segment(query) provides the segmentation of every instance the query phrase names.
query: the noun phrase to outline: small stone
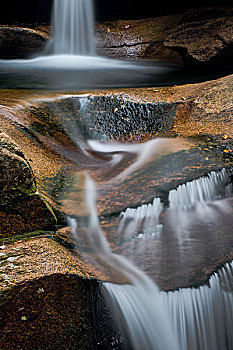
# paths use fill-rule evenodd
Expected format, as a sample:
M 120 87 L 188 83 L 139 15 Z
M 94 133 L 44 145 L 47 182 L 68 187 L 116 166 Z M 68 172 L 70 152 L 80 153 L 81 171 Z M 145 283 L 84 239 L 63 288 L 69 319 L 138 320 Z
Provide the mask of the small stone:
M 15 269 L 20 267 L 16 265 L 15 265 L 12 263 L 8 265 L 10 266 L 8 267 Z
M 43 287 L 41 288 L 39 288 L 37 292 L 39 294 L 44 293 L 44 291 Z
M 27 321 L 27 317 L 26 316 L 22 316 L 21 319 L 23 321 Z
M 6 254 L 4 253 L 0 253 L 0 257 L 6 256 Z
M 9 276 L 5 274 L 1 274 L 0 276 L 5 280 L 3 281 L 9 281 L 10 280 Z
M 0 247 L 1 251 L 2 250 L 6 248 L 6 247 L 7 246 L 3 245 L 1 246 Z
M 7 261 L 12 262 L 18 259 L 20 257 L 18 256 L 16 257 L 11 257 L 7 258 Z

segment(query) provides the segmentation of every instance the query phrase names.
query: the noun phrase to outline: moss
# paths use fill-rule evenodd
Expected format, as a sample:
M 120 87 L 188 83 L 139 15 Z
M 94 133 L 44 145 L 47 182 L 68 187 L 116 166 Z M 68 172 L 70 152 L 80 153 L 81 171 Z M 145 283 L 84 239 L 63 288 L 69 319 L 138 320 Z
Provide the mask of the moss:
M 12 243 L 20 241 L 27 241 L 31 239 L 32 238 L 40 236 L 43 237 L 47 237 L 48 234 L 51 234 L 51 232 L 40 230 L 36 231 L 30 232 L 29 233 L 25 233 L 17 235 L 15 235 L 3 238 L 0 238 L 0 245 L 12 244 Z
M 6 194 L 0 194 L 0 207 L 11 206 L 12 203 L 15 207 L 15 204 L 23 199 L 31 196 L 35 194 L 37 190 L 35 185 L 32 185 L 31 187 L 27 189 L 20 187 L 15 188 L 11 188 Z
M 6 301 L 10 299 L 11 289 L 8 289 L 4 291 L 5 292 L 0 291 L 0 306 L 4 304 Z M 0 319 L 1 321 L 1 316 Z
M 58 222 L 57 215 L 56 217 L 54 210 L 55 212 L 55 208 L 53 208 L 44 196 L 40 193 L 39 194 L 39 195 L 41 199 L 44 203 L 46 203 L 47 206 L 51 213 L 54 218 L 56 224 L 57 226 Z M 50 224 L 51 220 L 51 218 L 47 218 L 49 219 L 45 219 L 45 223 L 48 224 Z M 57 213 L 60 213 L 58 212 L 60 211 L 56 210 Z

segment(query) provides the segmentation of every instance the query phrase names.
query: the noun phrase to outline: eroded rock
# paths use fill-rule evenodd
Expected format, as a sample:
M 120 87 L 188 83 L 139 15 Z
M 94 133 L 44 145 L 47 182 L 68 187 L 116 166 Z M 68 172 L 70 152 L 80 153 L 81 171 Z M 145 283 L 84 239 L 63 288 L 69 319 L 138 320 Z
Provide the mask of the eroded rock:
M 179 53 L 185 66 L 217 66 L 226 68 L 226 66 L 230 67 L 233 59 L 233 30 L 232 23 L 233 19 L 232 11 L 228 10 L 218 11 L 214 9 L 191 11 L 183 16 L 180 21 L 179 24 L 166 39 L 164 43 L 165 47 L 173 49 Z
M 46 40 L 47 35 L 41 31 L 36 30 L 28 28 L 16 27 L 0 26 L 0 58 L 8 59 L 21 58 L 27 58 L 41 51 L 44 47 Z
M 43 229 L 55 227 L 56 219 L 51 210 L 43 200 L 37 191 L 36 185 L 32 169 L 19 148 L 10 137 L 3 133 L 0 133 L 0 171 L 1 175 L 0 180 L 0 215 L 1 221 L 0 236 L 6 236 L 14 234 L 18 234 L 27 231 L 32 231 L 38 229 Z
M 98 54 L 110 57 L 128 58 L 139 59 L 151 59 L 159 61 L 180 62 L 179 56 L 173 51 L 164 47 L 163 43 L 171 28 L 177 25 L 180 15 L 174 15 L 172 16 L 167 16 L 155 18 L 132 20 L 122 20 L 111 22 L 97 23 L 96 27 L 97 45 Z
M 39 237 L 25 241 L 26 237 L 22 237 L 22 242 L 8 243 L 3 249 L 5 256 L 0 258 L 0 349 L 24 348 L 28 350 L 39 349 L 78 349 L 82 350 L 109 349 L 109 344 L 114 343 L 114 339 L 117 338 L 117 331 L 113 324 L 100 291 L 100 285 L 97 280 L 88 278 L 91 274 L 83 261 L 63 246 L 51 239 L 45 238 L 42 233 Z M 117 350 L 117 345 L 110 348 Z M 12 263 L 8 258 L 11 257 Z

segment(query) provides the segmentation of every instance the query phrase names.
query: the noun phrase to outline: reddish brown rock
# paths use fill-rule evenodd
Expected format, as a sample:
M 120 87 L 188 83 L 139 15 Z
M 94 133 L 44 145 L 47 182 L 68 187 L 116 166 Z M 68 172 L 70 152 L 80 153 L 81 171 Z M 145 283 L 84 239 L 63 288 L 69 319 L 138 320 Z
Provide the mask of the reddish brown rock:
M 18 146 L 14 143 L 12 139 L 2 132 L 0 135 L 0 171 L 1 175 L 0 180 L 0 216 L 1 222 L 0 233 L 0 237 L 41 229 L 45 229 L 54 228 L 57 220 L 51 210 L 43 200 L 37 191 L 34 176 L 31 168 Z
M 116 331 L 111 330 L 112 325 L 99 289 L 99 283 L 91 277 L 90 269 L 78 255 L 70 252 L 67 248 L 57 243 L 52 239 L 46 238 L 42 235 L 27 240 L 26 234 L 21 240 L 13 243 L 7 244 L 1 249 L 0 264 L 0 348 L 5 350 L 20 349 L 32 350 L 37 349 L 77 349 L 82 350 L 109 349 L 109 345 L 116 335 Z

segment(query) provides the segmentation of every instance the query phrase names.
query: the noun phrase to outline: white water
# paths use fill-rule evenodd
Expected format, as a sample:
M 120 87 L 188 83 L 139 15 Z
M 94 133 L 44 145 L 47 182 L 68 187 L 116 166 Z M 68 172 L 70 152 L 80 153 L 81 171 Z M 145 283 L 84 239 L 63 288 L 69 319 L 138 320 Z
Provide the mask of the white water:
M 124 231 L 126 239 L 132 238 L 139 231 L 139 238 L 146 236 L 153 236 L 161 232 L 162 227 L 159 223 L 159 217 L 163 209 L 163 205 L 159 197 L 154 199 L 152 204 L 143 205 L 137 208 L 129 208 L 124 212 L 121 213 L 120 218 L 121 220 L 118 229 L 118 234 L 121 235 Z
M 217 200 L 232 193 L 232 184 L 227 185 L 228 174 L 225 168 L 218 172 L 212 172 L 208 174 L 208 176 L 200 178 L 182 185 L 176 189 L 169 192 L 169 218 L 173 231 L 179 240 L 181 245 L 185 237 L 187 238 L 191 232 L 191 228 L 198 222 L 203 223 L 208 226 L 212 224 L 219 219 L 219 215 L 223 212 L 231 214 L 232 209 L 227 202 Z
M 145 349 L 152 350 L 179 350 L 178 344 L 170 322 L 168 309 L 166 304 L 160 296 L 159 289 L 153 281 L 142 272 L 135 267 L 132 263 L 123 257 L 113 253 L 110 248 L 106 238 L 103 233 L 100 226 L 96 210 L 96 190 L 93 182 L 87 175 L 85 189 L 85 202 L 88 218 L 88 222 L 84 233 L 78 231 L 77 227 L 77 223 L 75 219 L 71 219 L 70 223 L 76 241 L 83 240 L 89 245 L 89 254 L 95 254 L 106 264 L 126 277 L 133 285 L 122 286 L 122 293 L 125 289 L 130 293 L 125 296 L 129 301 L 130 309 L 122 309 L 128 329 L 127 333 L 130 343 L 134 349 L 139 350 Z M 111 290 L 111 286 L 106 282 L 106 290 Z M 121 298 L 115 302 L 120 304 L 123 298 Z M 117 290 L 121 290 L 121 286 L 115 286 Z M 80 234 L 85 236 L 81 239 Z
M 224 186 L 227 179 L 227 173 L 226 169 L 223 169 L 219 172 L 214 172 L 209 173 L 207 177 L 203 177 L 179 186 L 177 189 L 170 191 L 169 195 L 170 209 L 175 210 L 185 210 L 194 207 L 198 205 L 204 205 L 216 199 L 227 191 L 228 187 Z
M 111 297 L 113 302 L 122 314 L 125 319 L 131 333 L 131 337 L 136 341 L 133 349 L 146 349 L 161 349 L 161 347 L 143 347 L 140 342 L 140 337 L 144 335 L 144 328 L 149 326 L 144 321 L 145 313 L 149 312 L 156 314 L 157 310 L 153 302 L 156 298 L 168 307 L 170 316 L 169 320 L 178 339 L 179 346 L 179 350 L 225 350 L 227 345 L 229 350 L 233 350 L 233 262 L 213 275 L 210 280 L 209 286 L 202 286 L 198 288 L 185 288 L 178 291 L 165 293 L 161 291 L 158 296 L 154 294 L 149 301 L 132 286 L 128 285 L 123 285 L 105 284 L 105 287 Z M 165 346 L 162 350 L 168 350 Z M 169 349 L 174 349 L 174 346 Z
M 94 26 L 93 5 L 91 0 L 54 0 L 54 26 L 53 47 L 53 54 L 57 55 L 61 54 L 80 55 L 92 56 L 95 55 Z
M 95 70 L 133 69 L 134 70 L 139 69 L 143 71 L 145 67 L 139 67 L 133 63 L 104 58 L 96 55 L 96 48 L 94 34 L 94 17 L 92 0 L 54 0 L 53 23 L 54 29 L 45 51 L 50 55 L 43 55 L 30 59 L 0 60 L 0 67 L 7 67 L 7 68 L 28 70 L 31 69 L 42 70 L 46 69 L 51 70 L 58 70 L 62 69 L 69 70 L 76 70 L 80 71 Z M 161 67 L 161 72 L 167 70 Z
M 184 288 L 174 292 L 162 292 L 153 296 L 168 307 L 170 318 L 169 318 L 178 341 L 179 350 L 233 350 L 233 263 L 227 265 L 211 277 L 209 285 L 205 285 L 198 288 Z M 226 195 L 230 189 L 230 185 L 226 186 L 227 176 L 227 172 L 224 168 L 221 172 L 212 172 L 206 177 L 200 178 L 187 184 L 180 186 L 175 190 L 170 191 L 169 195 L 170 203 L 170 211 L 172 211 L 174 216 L 173 226 L 177 226 L 174 229 L 175 233 L 179 226 L 178 233 L 180 230 L 180 222 L 188 220 L 188 212 L 201 207 L 205 217 L 209 214 L 213 220 L 214 211 L 208 207 L 208 203 L 214 201 L 222 195 Z M 135 342 L 132 349 L 152 349 L 149 347 L 143 347 L 140 343 L 140 337 L 145 325 L 144 320 L 144 312 L 148 312 L 147 307 L 147 300 L 138 298 L 138 294 L 132 285 L 116 285 L 109 283 L 104 285 L 114 305 L 115 313 L 121 323 L 123 317 Z M 159 217 L 163 209 L 163 205 L 159 199 L 155 198 L 152 205 L 144 205 L 134 209 L 130 208 L 120 214 L 120 219 L 119 232 L 127 238 L 131 238 L 135 232 L 140 232 L 139 227 L 141 225 L 141 232 L 148 232 L 148 228 L 154 232 L 159 225 Z M 153 304 L 153 298 L 150 303 L 150 312 L 156 313 L 156 308 Z M 146 227 L 146 220 L 154 217 L 154 224 L 151 225 L 149 220 Z
M 85 197 L 85 203 L 88 220 L 85 231 L 79 232 L 77 223 L 74 219 L 70 221 L 76 241 L 80 240 L 89 246 L 89 254 L 98 257 L 98 261 L 118 271 L 128 279 L 131 284 L 117 285 L 110 283 L 103 283 L 104 292 L 112 302 L 116 317 L 123 329 L 123 334 L 127 340 L 126 349 L 147 350 L 233 350 L 233 334 L 232 330 L 233 320 L 233 276 L 232 272 L 233 264 L 228 265 L 219 272 L 213 275 L 208 285 L 197 288 L 185 288 L 178 291 L 166 293 L 160 291 L 154 282 L 125 258 L 112 252 L 100 226 L 96 210 L 96 187 L 90 178 L 86 176 Z M 136 216 L 139 220 L 152 217 L 152 207 L 154 206 L 153 213 L 157 223 L 163 206 L 159 200 L 155 198 L 153 205 L 143 206 L 136 209 L 129 209 L 120 215 L 123 221 L 127 217 L 131 219 Z M 203 187 L 208 189 L 208 196 L 203 189 L 198 187 L 202 194 L 201 199 L 205 198 L 209 202 L 211 198 L 215 199 L 223 189 L 219 190 L 226 181 L 226 170 L 218 173 L 212 173 L 207 177 L 213 186 L 206 185 L 205 181 Z M 203 184 L 202 179 L 194 180 Z M 182 204 L 180 208 L 187 208 Z
M 143 143 L 137 144 L 126 144 L 114 142 L 109 142 L 105 143 L 94 140 L 90 140 L 87 142 L 91 150 L 95 152 L 104 153 L 116 153 L 118 157 L 118 163 L 123 157 L 121 157 L 121 153 L 132 153 L 137 156 L 136 160 L 127 168 L 123 171 L 118 176 L 114 178 L 114 181 L 119 180 L 123 180 L 132 173 L 143 166 L 145 164 L 155 159 L 156 157 L 171 153 L 180 150 L 187 149 L 190 145 L 185 141 L 180 139 L 179 142 L 177 140 L 164 138 L 159 138 L 161 139 L 156 139 L 147 141 Z
M 233 348 L 233 263 L 227 265 L 218 272 L 213 275 L 210 280 L 209 285 L 203 286 L 197 289 L 193 288 L 182 289 L 178 291 L 166 293 L 162 293 L 165 300 L 169 307 L 172 321 L 173 319 L 174 328 L 179 337 L 180 347 L 181 350 L 191 349 L 192 350 L 225 350 L 227 345 L 229 350 Z
M 172 223 L 172 229 L 177 233 L 182 232 L 193 224 L 193 220 L 206 221 L 213 221 L 216 207 L 225 211 L 228 210 L 226 203 L 215 201 L 218 199 L 232 192 L 232 184 L 228 185 L 226 184 L 228 177 L 226 169 L 217 172 L 211 171 L 206 177 L 202 177 L 195 180 L 179 186 L 178 188 L 169 192 L 169 219 Z M 162 232 L 163 228 L 159 221 L 160 214 L 164 211 L 164 206 L 160 198 L 155 197 L 152 204 L 147 204 L 134 208 L 128 208 L 120 214 L 120 223 L 118 227 L 118 234 L 122 236 L 127 240 L 137 235 L 138 238 L 151 237 Z M 138 159 L 146 159 L 143 149 L 141 150 L 143 157 L 138 156 Z M 148 146 L 149 153 L 152 154 L 152 149 L 155 149 L 155 145 L 152 144 L 151 150 Z M 159 152 L 159 147 L 156 151 Z

